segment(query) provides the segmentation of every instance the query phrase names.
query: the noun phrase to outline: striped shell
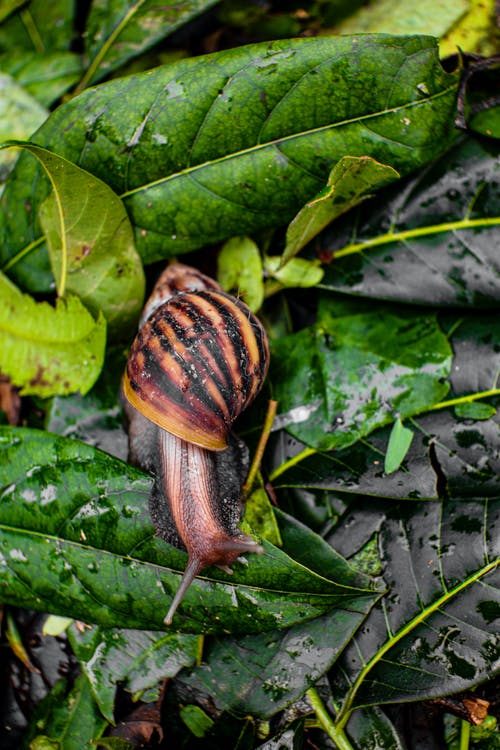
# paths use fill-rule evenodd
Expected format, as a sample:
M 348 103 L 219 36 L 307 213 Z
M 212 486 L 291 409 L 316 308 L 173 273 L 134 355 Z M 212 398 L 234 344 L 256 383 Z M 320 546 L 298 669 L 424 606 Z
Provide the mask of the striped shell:
M 261 324 L 244 303 L 222 292 L 207 290 L 177 294 L 155 310 L 140 330 L 132 346 L 123 383 L 124 394 L 132 406 L 157 425 L 182 439 L 211 450 L 221 450 L 227 447 L 227 433 L 234 421 L 260 390 L 268 368 L 269 350 L 266 334 Z

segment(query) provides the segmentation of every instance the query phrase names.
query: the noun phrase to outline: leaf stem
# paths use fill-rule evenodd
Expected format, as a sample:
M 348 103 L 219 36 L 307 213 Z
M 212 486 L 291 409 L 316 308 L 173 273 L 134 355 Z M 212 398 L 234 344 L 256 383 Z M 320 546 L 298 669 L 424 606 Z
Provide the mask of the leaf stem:
M 419 227 L 399 232 L 391 232 L 363 242 L 348 245 L 334 253 L 334 260 L 343 257 L 382 245 L 426 236 L 436 234 L 463 229 L 471 229 L 476 227 L 495 226 L 500 225 L 500 217 L 490 217 L 492 218 L 472 219 L 464 219 L 440 224 L 427 227 Z
M 273 422 L 276 414 L 278 402 L 274 400 L 270 400 L 268 406 L 264 423 L 257 448 L 246 480 L 242 488 L 242 492 L 244 499 L 249 494 L 253 486 L 257 472 L 258 472 L 269 437 Z
M 354 750 L 353 747 L 342 729 L 338 729 L 315 688 L 309 688 L 307 692 L 307 696 L 314 710 L 319 723 L 323 729 L 337 746 L 338 750 Z
M 31 13 L 27 8 L 21 10 L 20 15 L 21 20 L 30 38 L 36 53 L 40 54 L 45 51 L 45 45 L 41 36 L 37 28 Z
M 5 264 L 2 269 L 4 271 L 8 270 L 19 262 L 27 255 L 43 243 L 45 239 L 44 234 L 26 246 L 20 251 L 15 255 L 10 258 Z
M 278 477 L 294 466 L 299 463 L 306 458 L 319 452 L 316 448 L 306 448 L 279 466 L 271 473 L 269 478 L 271 482 Z

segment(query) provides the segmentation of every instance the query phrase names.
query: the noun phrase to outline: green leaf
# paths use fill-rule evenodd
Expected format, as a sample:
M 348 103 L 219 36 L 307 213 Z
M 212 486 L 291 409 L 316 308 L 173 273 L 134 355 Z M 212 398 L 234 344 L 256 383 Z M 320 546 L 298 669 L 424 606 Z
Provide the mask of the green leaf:
M 402 741 L 394 725 L 386 715 L 377 706 L 371 706 L 368 708 L 359 709 L 353 712 L 346 726 L 346 730 L 350 740 L 354 743 L 354 748 L 361 750 L 405 750 L 405 746 Z
M 185 705 L 180 708 L 179 715 L 190 731 L 196 738 L 202 738 L 210 731 L 214 724 L 214 721 L 199 707 L 195 705 Z
M 323 187 L 333 166 L 347 152 L 354 156 L 366 155 L 405 174 L 436 157 L 447 147 L 452 137 L 458 75 L 446 73 L 439 64 L 435 39 L 424 37 L 366 36 L 288 40 L 247 46 L 181 61 L 94 88 L 60 106 L 37 133 L 36 143 L 60 154 L 103 180 L 122 197 L 135 230 L 138 249 L 145 264 L 217 241 L 288 223 L 303 204 Z M 12 270 L 27 288 L 40 282 L 32 270 L 42 249 L 20 258 L 18 254 L 41 236 L 36 217 L 49 188 L 45 180 L 37 180 L 37 168 L 22 158 L 9 180 L 4 197 L 5 210 L 0 216 L 0 262 L 18 258 Z M 28 199 L 34 209 L 27 214 L 22 208 Z
M 333 261 L 327 268 L 322 286 L 341 292 L 407 303 L 468 307 L 498 307 L 500 265 L 496 248 L 500 222 L 500 145 L 465 138 L 428 169 L 394 188 L 385 189 L 377 199 L 367 202 L 327 230 L 316 242 L 322 256 L 333 256 Z
M 301 421 L 290 420 L 287 431 L 306 444 L 321 450 L 346 447 L 381 426 L 426 410 L 443 399 L 449 388 L 444 380 L 450 371 L 451 349 L 433 315 L 397 314 L 391 310 L 382 308 L 369 312 L 352 313 L 349 306 L 337 307 L 331 299 L 325 297 L 321 305 L 317 324 L 275 342 L 271 364 L 271 377 L 283 420 L 290 413 L 291 418 L 301 408 Z
M 500 33 L 495 13 L 495 5 L 494 0 L 487 0 L 483 2 L 479 0 L 470 0 L 465 12 L 460 15 L 440 43 L 441 57 L 456 54 L 458 50 L 480 55 L 485 57 L 498 54 L 500 39 Z
M 51 0 L 50 4 L 43 0 L 30 0 L 29 4 L 25 3 L 0 26 L 0 49 L 18 51 L 24 50 L 32 52 L 42 53 L 47 50 L 52 52 L 69 50 L 73 41 L 74 31 L 74 20 L 75 9 L 73 0 Z
M 410 33 L 431 34 L 439 37 L 446 33 L 464 14 L 469 8 L 469 2 L 465 0 L 442 0 L 438 3 L 433 0 L 422 0 L 416 5 L 409 4 L 406 0 L 376 0 L 368 5 L 363 7 L 336 27 L 337 33 L 347 34 L 351 33 L 384 32 L 395 34 L 406 34 Z
M 480 402 L 470 402 L 456 405 L 455 407 L 455 415 L 460 418 L 465 419 L 480 420 L 489 419 L 497 413 L 495 407 L 489 404 Z
M 24 295 L 4 276 L 0 273 L 0 370 L 11 378 L 13 383 L 21 388 L 22 394 L 32 394 L 45 397 L 55 394 L 64 394 L 79 390 L 84 394 L 91 388 L 100 373 L 104 359 L 106 338 L 106 322 L 101 314 L 96 321 L 78 298 L 71 295 L 64 299 L 57 299 L 55 308 L 45 302 L 38 303 L 28 295 Z
M 374 593 L 364 599 L 360 598 L 355 606 L 339 606 L 332 612 L 317 618 L 306 624 L 300 624 L 283 631 L 271 631 L 265 634 L 246 636 L 242 638 L 214 638 L 205 651 L 203 664 L 179 676 L 179 682 L 192 690 L 199 691 L 212 697 L 218 709 L 241 715 L 249 714 L 261 718 L 269 718 L 294 702 L 331 667 L 380 594 Z M 217 695 L 213 695 L 214 680 L 217 685 Z
M 384 470 L 387 475 L 396 472 L 400 467 L 402 462 L 405 458 L 411 445 L 414 435 L 413 431 L 404 426 L 401 419 L 397 418 L 394 423 L 390 435 L 385 458 Z
M 2 5 L 0 9 L 0 22 L 3 22 L 11 13 L 22 5 L 23 5 L 25 0 L 3 0 Z
M 49 107 L 67 91 L 79 79 L 82 69 L 81 57 L 77 53 L 67 52 L 56 52 L 34 53 L 14 51 L 0 55 L 0 67 L 3 71 L 12 75 L 19 84 L 44 107 Z M 10 133 L 2 138 L 26 138 L 33 133 L 34 129 L 27 133 Z
M 186 563 L 186 555 L 156 538 L 147 509 L 151 478 L 122 462 L 81 443 L 34 430 L 2 427 L 0 431 L 0 484 L 2 488 L 0 508 L 1 599 L 28 608 L 61 614 L 104 626 L 165 630 L 163 619 L 172 593 L 176 590 Z M 334 607 L 352 605 L 371 597 L 370 579 L 355 572 L 350 566 L 316 535 L 289 518 L 281 530 L 285 550 L 281 551 L 264 541 L 265 554 L 252 556 L 245 565 L 237 566 L 233 576 L 209 569 L 191 585 L 176 618 L 177 629 L 186 632 L 255 632 L 284 627 L 319 616 Z
M 85 54 L 87 65 L 87 72 L 78 87 L 79 90 L 98 81 L 120 66 L 147 49 L 182 26 L 217 4 L 218 0 L 186 0 L 180 3 L 159 4 L 150 0 L 93 0 L 87 21 Z
M 107 725 L 97 708 L 88 684 L 84 676 L 80 674 L 71 688 L 66 680 L 60 680 L 46 697 L 38 705 L 32 715 L 25 739 L 25 747 L 29 746 L 30 750 L 92 750 L 95 746 L 93 741 L 101 736 Z
M 181 635 L 173 633 L 163 634 L 151 631 L 126 630 L 118 628 L 108 629 L 93 626 L 82 631 L 73 626 L 69 634 L 72 648 L 89 683 L 100 710 L 111 724 L 114 720 L 115 693 L 119 682 L 137 700 L 142 697 L 145 691 L 149 691 L 147 703 L 158 699 L 160 681 L 174 677 L 182 668 L 195 664 L 199 648 L 199 636 Z
M 1 72 L 0 77 L 0 142 L 9 138 L 27 138 L 47 119 L 48 111 L 38 102 L 8 74 Z M 4 152 L 0 156 L 0 181 L 4 182 L 17 159 L 18 155 L 14 151 Z
M 392 167 L 382 164 L 367 156 L 358 157 L 344 156 L 334 167 L 330 173 L 326 187 L 303 207 L 289 225 L 286 236 L 286 245 L 282 259 L 283 264 L 297 254 L 308 242 L 337 217 L 356 205 L 380 187 L 397 179 L 400 175 Z
M 33 144 L 11 141 L 4 145 L 24 149 L 34 155 L 41 163 L 49 176 L 53 189 L 40 208 L 40 220 L 48 242 L 52 268 L 55 276 L 59 295 L 63 296 L 69 292 L 77 295 L 93 313 L 102 312 L 106 318 L 111 336 L 129 334 L 131 326 L 137 321 L 144 298 L 145 282 L 140 259 L 135 249 L 132 231 L 122 202 L 106 184 L 63 158 Z
M 390 592 L 377 603 L 334 667 L 335 694 L 343 705 L 338 720 L 341 727 L 353 708 L 393 702 L 428 699 L 468 689 L 499 671 L 498 618 L 500 611 L 500 576 L 497 535 L 500 518 L 500 499 L 486 501 L 451 500 L 435 503 L 422 503 L 417 506 L 398 506 L 385 512 L 386 506 L 380 506 L 379 541 L 385 563 L 384 577 Z M 351 538 L 356 538 L 356 523 L 349 525 Z M 375 510 L 371 501 L 370 511 Z
M 301 258 L 292 258 L 287 262 L 285 266 L 282 266 L 282 258 L 278 256 L 267 256 L 264 260 L 264 268 L 267 274 L 268 274 L 279 283 L 280 287 L 291 287 L 306 288 L 318 285 L 321 281 L 324 275 L 324 271 L 319 261 L 313 261 Z M 266 286 L 272 288 L 272 282 Z
M 227 291 L 241 295 L 251 310 L 255 312 L 261 307 L 264 296 L 262 273 L 262 262 L 258 246 L 253 240 L 247 237 L 236 237 L 227 241 L 223 246 L 218 256 L 217 265 L 217 278 L 222 287 Z

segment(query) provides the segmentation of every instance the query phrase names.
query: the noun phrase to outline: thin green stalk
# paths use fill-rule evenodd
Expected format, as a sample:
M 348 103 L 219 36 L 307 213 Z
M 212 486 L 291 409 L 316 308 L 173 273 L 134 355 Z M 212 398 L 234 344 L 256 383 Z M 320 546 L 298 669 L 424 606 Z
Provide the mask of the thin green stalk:
M 242 493 L 244 498 L 251 492 L 257 473 L 259 469 L 270 434 L 273 422 L 276 414 L 278 402 L 274 400 L 269 400 L 268 407 L 264 423 L 258 445 L 245 483 L 243 486 Z
M 318 722 L 322 728 L 336 745 L 339 750 L 355 750 L 342 729 L 337 728 L 334 721 L 328 712 L 315 688 L 310 688 L 307 692 L 307 696 L 315 712 Z
M 461 404 L 468 403 L 484 398 L 487 398 L 500 395 L 500 389 L 495 388 L 486 391 L 478 392 L 448 400 L 440 402 L 426 409 L 428 411 L 442 409 Z
M 45 240 L 45 236 L 42 235 L 22 249 L 22 250 L 8 260 L 5 264 L 1 270 L 6 271 L 19 262 L 35 249 L 42 244 Z
M 459 750 L 469 750 L 470 742 L 470 736 L 471 726 L 469 722 L 463 719 L 461 722 L 460 743 Z
M 300 462 L 309 456 L 316 454 L 318 451 L 313 448 L 306 448 L 296 455 L 276 468 L 272 473 L 269 478 L 271 482 L 275 479 Z
M 117 38 L 132 17 L 140 8 L 144 4 L 145 0 L 138 0 L 129 10 L 110 35 L 90 64 L 87 70 L 82 78 L 75 88 L 73 93 L 75 94 L 85 89 L 99 67 L 102 61 Z
M 43 53 L 45 50 L 45 45 L 42 39 L 31 14 L 27 8 L 20 11 L 20 16 L 23 24 L 33 44 L 34 49 L 38 53 Z
M 463 229 L 471 229 L 476 227 L 495 226 L 500 225 L 500 217 L 491 217 L 493 218 L 471 219 L 464 219 L 440 224 L 427 227 L 420 227 L 398 232 L 391 232 L 366 241 L 349 245 L 336 252 L 333 258 L 337 259 L 382 245 L 401 241 L 405 241 L 425 236 Z

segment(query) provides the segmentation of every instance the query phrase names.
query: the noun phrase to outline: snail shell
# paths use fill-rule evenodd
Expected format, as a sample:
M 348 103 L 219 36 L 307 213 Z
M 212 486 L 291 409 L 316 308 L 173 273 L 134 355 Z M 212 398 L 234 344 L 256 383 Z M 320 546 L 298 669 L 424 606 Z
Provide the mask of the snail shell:
M 173 264 L 160 278 L 158 285 L 169 298 L 158 303 L 158 286 L 146 304 L 147 316 L 132 346 L 122 386 L 129 423 L 130 458 L 156 476 L 150 502 L 150 511 L 157 533 L 168 542 L 185 548 L 188 553 L 188 564 L 164 623 L 169 624 L 189 585 L 203 568 L 214 564 L 231 573 L 229 566 L 244 552 L 263 552 L 257 542 L 237 529 L 242 510 L 241 491 L 247 464 L 246 447 L 231 432 L 233 422 L 261 389 L 268 368 L 269 348 L 266 334 L 261 324 L 244 303 L 222 292 L 212 280 L 181 264 Z M 184 283 L 188 285 L 193 291 L 182 291 Z

